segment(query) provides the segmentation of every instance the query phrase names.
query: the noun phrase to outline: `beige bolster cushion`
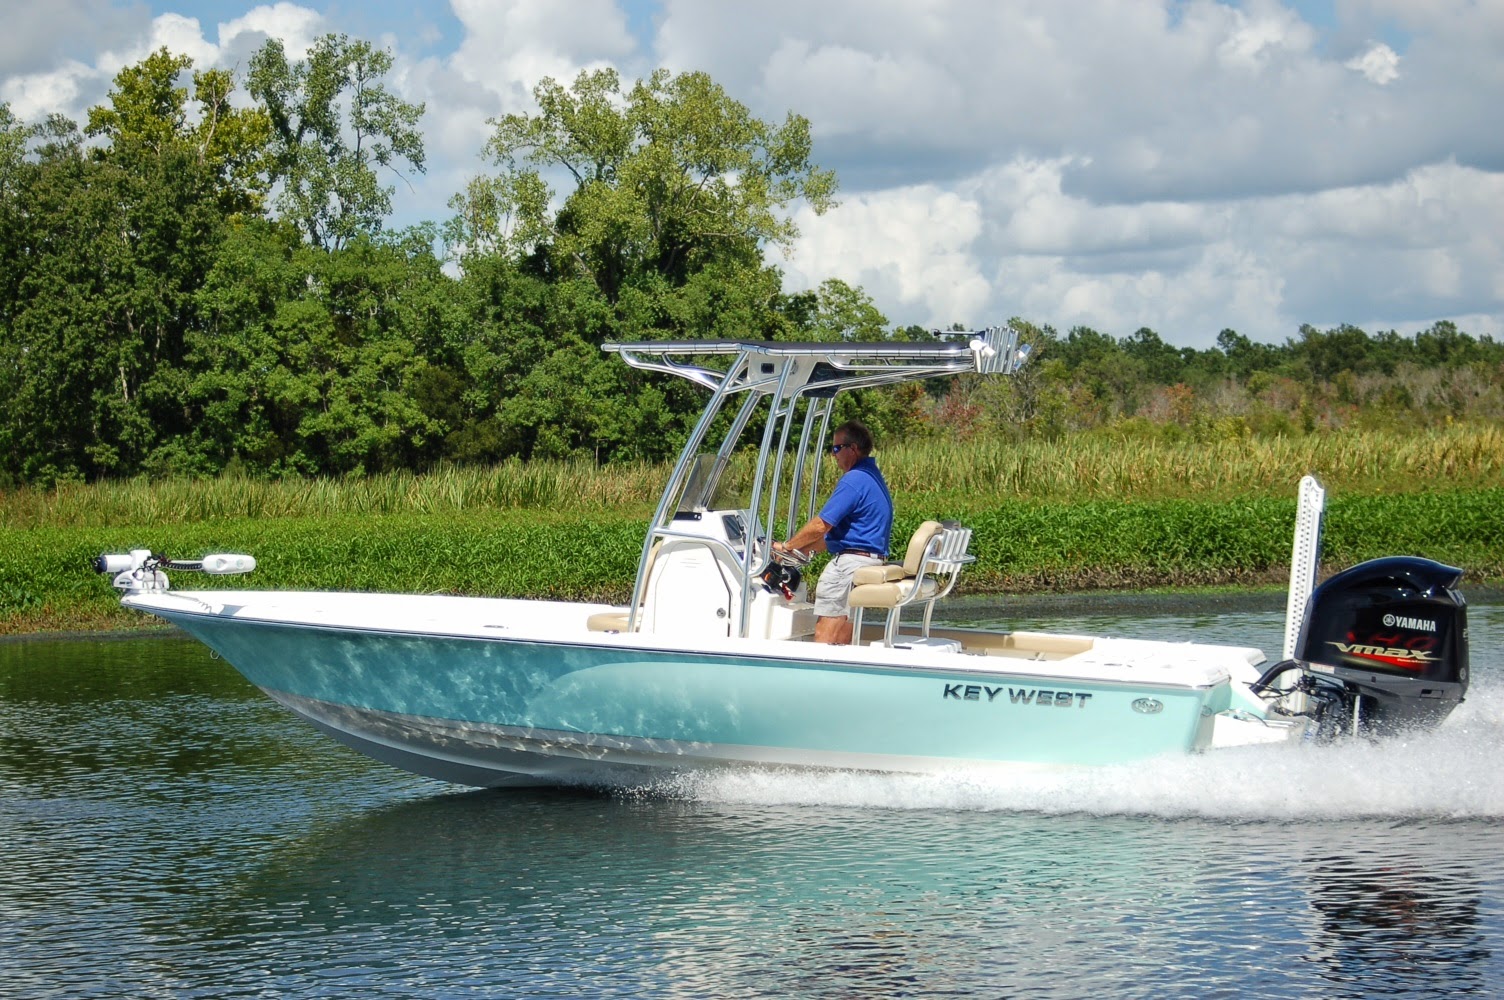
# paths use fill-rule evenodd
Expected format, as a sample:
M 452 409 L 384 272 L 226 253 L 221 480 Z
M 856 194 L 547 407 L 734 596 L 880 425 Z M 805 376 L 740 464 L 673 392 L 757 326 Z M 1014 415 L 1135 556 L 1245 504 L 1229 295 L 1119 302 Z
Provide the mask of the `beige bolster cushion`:
M 914 586 L 914 579 L 905 579 L 898 582 L 854 586 L 851 592 L 849 602 L 852 607 L 869 607 L 890 608 L 910 599 Z M 918 599 L 925 599 L 934 595 L 937 588 L 933 579 L 927 579 Z
M 621 611 L 600 612 L 590 615 L 587 619 L 587 627 L 590 631 L 613 632 L 625 632 L 628 626 L 629 613 L 625 610 Z
M 876 584 L 895 582 L 904 578 L 905 574 L 903 566 L 896 564 L 884 564 L 876 566 L 866 566 L 858 568 L 853 575 L 853 585 Z

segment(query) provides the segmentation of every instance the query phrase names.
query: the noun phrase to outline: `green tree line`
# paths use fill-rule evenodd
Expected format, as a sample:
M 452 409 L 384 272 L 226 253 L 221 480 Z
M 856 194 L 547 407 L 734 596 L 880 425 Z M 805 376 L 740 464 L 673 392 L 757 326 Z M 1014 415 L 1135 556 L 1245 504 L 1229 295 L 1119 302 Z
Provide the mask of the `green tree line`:
M 163 50 L 119 72 L 107 97 L 81 124 L 59 116 L 28 124 L 0 103 L 0 486 L 145 475 L 344 475 L 534 458 L 589 457 L 599 462 L 657 460 L 674 453 L 703 401 L 690 385 L 634 371 L 601 353 L 606 339 L 735 338 L 833 341 L 931 336 L 918 328 L 894 329 L 863 290 L 832 279 L 814 291 L 788 292 L 767 251 L 793 245 L 796 204 L 822 212 L 835 204 L 836 177 L 813 162 L 808 120 L 761 121 L 704 73 L 657 73 L 628 85 L 609 69 L 537 85 L 537 112 L 494 119 L 484 153 L 493 167 L 452 198 L 450 219 L 401 229 L 388 227 L 394 189 L 425 169 L 420 106 L 401 100 L 386 86 L 392 58 L 368 43 L 331 34 L 296 60 L 274 39 L 255 53 L 242 77 Z M 889 440 L 929 434 L 1047 436 L 1078 431 L 1167 435 L 1298 434 L 1345 424 L 1400 426 L 1504 417 L 1504 346 L 1441 322 L 1415 336 L 1305 327 L 1284 345 L 1261 344 L 1225 329 L 1212 349 L 1173 348 L 1147 328 L 1120 339 L 1082 327 L 1064 333 L 1015 319 L 1036 355 L 1023 377 L 857 394 L 844 403 Z

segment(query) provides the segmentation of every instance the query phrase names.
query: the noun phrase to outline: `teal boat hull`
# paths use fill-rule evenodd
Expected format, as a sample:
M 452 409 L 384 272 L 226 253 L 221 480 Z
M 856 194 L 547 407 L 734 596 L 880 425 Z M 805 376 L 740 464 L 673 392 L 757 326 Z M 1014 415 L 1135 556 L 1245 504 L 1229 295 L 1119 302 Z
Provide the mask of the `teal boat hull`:
M 979 657 L 955 656 L 950 671 L 934 657 L 926 665 L 894 665 L 875 653 L 869 663 L 800 656 L 794 642 L 779 656 L 656 646 L 617 636 L 548 641 L 313 626 L 157 607 L 152 609 L 216 651 L 257 687 L 343 742 L 388 763 L 444 780 L 479 786 L 638 779 L 656 771 L 739 765 L 790 766 L 922 772 L 977 765 L 1097 765 L 1202 749 L 1209 742 L 1213 716 L 1228 706 L 1227 684 L 1176 687 L 1117 684 L 1008 670 L 978 669 Z

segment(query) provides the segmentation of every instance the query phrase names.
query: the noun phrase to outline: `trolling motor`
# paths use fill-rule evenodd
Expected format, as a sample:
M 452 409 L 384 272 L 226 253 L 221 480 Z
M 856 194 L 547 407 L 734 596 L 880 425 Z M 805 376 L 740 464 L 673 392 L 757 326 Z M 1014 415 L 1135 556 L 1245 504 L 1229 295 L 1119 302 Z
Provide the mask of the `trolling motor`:
M 201 572 L 211 575 L 233 575 L 251 572 L 257 564 L 253 556 L 237 554 L 211 554 L 196 560 L 175 560 L 143 549 L 124 554 L 102 554 L 91 561 L 95 572 L 116 574 L 111 585 L 126 593 L 159 593 L 169 590 L 169 582 L 164 569 Z
M 1311 592 L 1292 657 L 1274 665 L 1249 689 L 1262 697 L 1293 671 L 1299 672 L 1291 685 L 1287 678 L 1282 691 L 1304 694 L 1309 702 L 1304 714 L 1317 720 L 1316 739 L 1323 740 L 1349 734 L 1384 735 L 1411 728 L 1438 726 L 1464 698 L 1470 678 L 1466 601 L 1457 588 L 1464 571 L 1426 559 L 1401 556 L 1367 561 L 1334 576 Z

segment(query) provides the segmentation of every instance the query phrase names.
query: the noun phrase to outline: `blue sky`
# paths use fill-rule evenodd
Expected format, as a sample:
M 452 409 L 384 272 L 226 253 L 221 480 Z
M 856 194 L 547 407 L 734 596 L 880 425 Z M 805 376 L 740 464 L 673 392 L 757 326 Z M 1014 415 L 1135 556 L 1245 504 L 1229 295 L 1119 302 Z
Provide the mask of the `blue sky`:
M 271 34 L 293 51 L 331 30 L 379 42 L 394 54 L 393 89 L 424 103 L 429 173 L 398 189 L 395 223 L 443 219 L 447 200 L 480 170 L 488 117 L 531 108 L 530 88 L 545 74 L 568 81 L 581 69 L 613 64 L 629 79 L 656 68 L 703 69 L 764 119 L 795 111 L 812 120 L 816 159 L 841 177 L 841 206 L 820 218 L 796 208 L 802 234 L 789 257 L 773 256 L 791 290 L 836 277 L 862 286 L 893 323 L 981 325 L 1017 316 L 1065 329 L 1081 324 L 1121 337 L 1147 325 L 1173 343 L 1207 347 L 1225 327 L 1274 343 L 1296 334 L 1301 323 L 1412 331 L 1449 318 L 1470 332 L 1504 338 L 1504 131 L 1493 125 L 1504 102 L 1504 0 L 773 0 L 454 0 L 447 4 L 320 2 L 21 0 L 0 39 L 0 98 L 29 121 L 56 110 L 77 118 L 105 96 L 115 72 L 163 43 L 205 65 L 239 66 Z

